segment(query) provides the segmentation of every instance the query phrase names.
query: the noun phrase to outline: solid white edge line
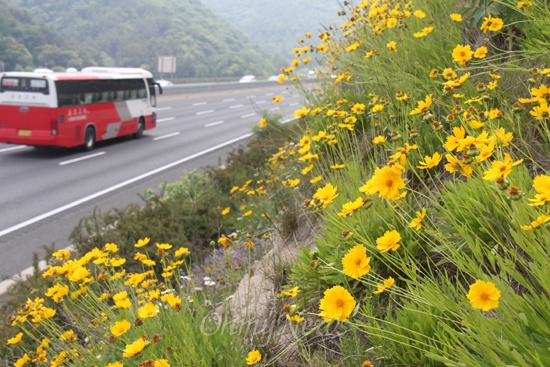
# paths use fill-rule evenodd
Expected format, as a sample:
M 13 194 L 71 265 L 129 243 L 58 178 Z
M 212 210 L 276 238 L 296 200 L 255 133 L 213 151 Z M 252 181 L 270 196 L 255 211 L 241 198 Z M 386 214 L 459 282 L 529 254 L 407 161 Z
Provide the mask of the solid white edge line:
M 197 112 L 196 115 L 200 115 L 214 112 L 214 110 L 207 110 L 205 111 Z
M 209 127 L 221 124 L 225 122 L 226 121 L 221 120 L 223 121 L 212 122 L 214 123 L 209 123 L 204 125 L 205 127 Z
M 196 102 L 198 103 L 193 103 L 192 106 L 198 106 L 205 105 L 208 103 L 206 102 Z
M 17 146 L 8 148 L 0 149 L 0 153 L 5 152 L 16 150 L 23 149 L 28 147 L 27 145 L 23 145 L 21 146 Z
M 59 162 L 58 164 L 61 166 L 70 164 L 84 160 L 85 160 L 99 156 L 106 154 L 106 152 L 102 151 L 103 152 L 99 152 L 85 156 L 77 158 L 70 160 Z
M 239 137 L 217 145 L 184 158 L 140 175 L 90 195 L 33 218 L 8 228 L 0 231 L 0 237 L 1 237 L 32 224 L 87 202 L 123 187 L 127 186 L 142 179 L 149 177 L 193 159 L 209 153 L 221 148 L 252 136 L 252 133 L 248 133 Z
M 154 141 L 160 140 L 171 137 L 176 136 L 180 134 L 180 132 L 176 132 L 172 133 L 165 135 L 153 138 Z
M 233 109 L 242 107 L 245 105 L 240 104 L 238 105 L 231 106 L 228 108 Z
M 252 113 L 250 114 L 242 115 L 241 118 L 246 118 L 258 115 L 256 113 Z

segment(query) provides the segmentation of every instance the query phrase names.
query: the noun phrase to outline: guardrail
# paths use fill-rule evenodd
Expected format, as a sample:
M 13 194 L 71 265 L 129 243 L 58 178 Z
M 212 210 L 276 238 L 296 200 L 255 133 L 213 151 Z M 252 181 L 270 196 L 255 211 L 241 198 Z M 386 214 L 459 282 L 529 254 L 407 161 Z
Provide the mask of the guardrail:
M 240 89 L 264 87 L 278 85 L 278 81 L 258 81 L 254 82 L 231 82 L 211 83 L 189 84 L 183 84 L 167 87 L 163 87 L 163 92 L 167 94 L 175 93 L 173 94 L 186 93 L 194 93 L 204 91 L 208 91 L 230 89 Z M 318 82 L 316 79 L 313 78 L 301 80 L 302 83 L 311 83 Z M 281 85 L 291 85 L 291 83 L 285 82 Z

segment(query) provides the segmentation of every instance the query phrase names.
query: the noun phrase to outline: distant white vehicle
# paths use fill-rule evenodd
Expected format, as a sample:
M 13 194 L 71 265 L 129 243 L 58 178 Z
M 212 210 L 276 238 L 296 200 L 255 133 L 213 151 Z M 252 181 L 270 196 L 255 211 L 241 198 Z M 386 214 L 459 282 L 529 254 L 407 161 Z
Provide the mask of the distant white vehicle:
M 280 75 L 273 75 L 268 78 L 267 81 L 278 81 L 280 76 L 283 74 L 278 74 Z
M 256 77 L 253 75 L 245 75 L 238 81 L 241 83 L 255 82 L 256 81 Z
M 309 70 L 308 73 L 308 77 L 311 78 L 316 78 L 317 76 L 315 71 L 313 70 Z
M 163 87 L 170 87 L 175 85 L 171 82 L 167 80 L 157 80 L 156 83 L 158 83 L 161 87 L 165 88 Z

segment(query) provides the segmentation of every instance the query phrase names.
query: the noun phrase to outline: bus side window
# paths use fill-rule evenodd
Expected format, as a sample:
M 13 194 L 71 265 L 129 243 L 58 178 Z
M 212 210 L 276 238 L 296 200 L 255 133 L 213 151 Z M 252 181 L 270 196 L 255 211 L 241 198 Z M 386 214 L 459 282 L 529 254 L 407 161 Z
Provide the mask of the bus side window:
M 138 93 L 138 97 L 141 98 L 146 98 L 147 96 L 146 89 L 144 88 L 140 88 L 142 89 L 139 89 Z
M 85 93 L 84 96 L 84 102 L 85 104 L 89 104 L 93 102 L 93 93 Z

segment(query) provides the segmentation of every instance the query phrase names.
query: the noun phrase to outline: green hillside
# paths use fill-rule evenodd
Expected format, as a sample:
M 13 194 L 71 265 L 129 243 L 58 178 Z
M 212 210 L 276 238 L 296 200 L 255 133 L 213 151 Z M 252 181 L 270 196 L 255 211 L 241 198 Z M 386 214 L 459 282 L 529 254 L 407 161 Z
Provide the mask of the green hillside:
M 156 72 L 158 56 L 177 56 L 177 71 L 175 77 L 192 77 L 237 76 L 249 73 L 260 74 L 271 74 L 276 68 L 276 64 L 268 53 L 260 51 L 244 33 L 213 13 L 199 1 L 187 0 L 176 2 L 165 0 L 148 1 L 144 0 L 90 0 L 53 1 L 35 0 L 13 0 L 11 4 L 26 9 L 33 16 L 51 26 L 59 36 L 79 45 L 88 45 L 109 56 L 109 60 L 101 60 L 110 65 L 123 66 L 141 66 Z M 81 67 L 86 64 L 76 62 L 65 66 Z M 35 66 L 44 66 L 38 64 L 35 59 Z
M 251 1 L 247 0 L 202 0 L 203 3 L 248 34 L 257 43 L 268 49 L 272 52 L 283 56 L 287 62 L 294 57 L 292 49 L 299 46 L 297 42 L 307 31 L 315 36 L 326 27 L 333 24 L 339 24 L 338 17 L 338 12 L 342 9 L 339 0 L 311 0 L 307 1 L 285 0 L 276 1 L 264 0 Z
M 31 69 L 37 66 L 51 66 L 86 65 L 105 62 L 105 56 L 98 51 L 90 47 L 70 45 L 51 28 L 33 18 L 29 12 L 8 5 L 0 0 L 0 67 L 4 70 L 16 70 Z

